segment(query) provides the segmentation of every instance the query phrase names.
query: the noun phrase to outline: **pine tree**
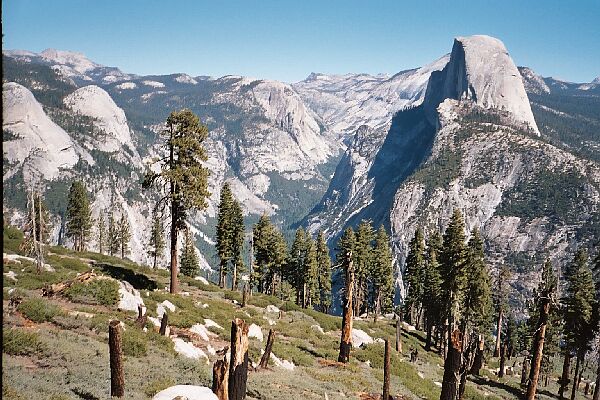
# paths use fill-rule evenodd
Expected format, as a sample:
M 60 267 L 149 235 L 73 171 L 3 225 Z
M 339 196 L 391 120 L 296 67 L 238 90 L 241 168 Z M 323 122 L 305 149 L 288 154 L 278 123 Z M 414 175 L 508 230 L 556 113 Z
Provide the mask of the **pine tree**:
M 181 265 L 181 273 L 186 276 L 190 277 L 194 277 L 198 275 L 199 269 L 199 263 L 198 258 L 194 244 L 193 234 L 191 232 L 188 227 L 184 232 L 184 245 L 182 250 L 180 263 Z
M 270 262 L 269 245 L 272 240 L 275 233 L 275 228 L 272 224 L 269 217 L 265 214 L 263 214 L 253 228 L 253 246 L 255 266 L 252 279 L 259 292 L 264 293 L 266 288 L 270 266 Z
M 338 241 L 336 248 L 336 266 L 345 266 L 352 265 L 352 259 L 349 258 L 350 255 L 353 259 L 353 252 L 355 251 L 356 243 L 356 237 L 354 231 L 350 226 L 344 232 Z M 343 284 L 344 291 L 343 298 L 347 297 L 348 287 L 348 282 L 344 281 Z
M 465 242 L 465 229 L 462 214 L 455 209 L 443 236 L 443 248 L 440 258 L 443 284 L 442 289 L 442 299 L 443 309 L 442 318 L 447 321 L 448 336 L 447 353 L 444 365 L 444 373 L 440 400 L 455 400 L 459 398 L 460 378 L 464 333 L 458 329 L 459 319 L 458 308 L 461 298 L 461 293 L 464 287 L 466 279 L 465 269 L 466 265 L 467 253 Z
M 302 291 L 304 283 L 304 272 L 306 268 L 306 234 L 303 228 L 299 227 L 296 231 L 294 240 L 291 247 L 287 275 L 288 280 L 294 288 L 296 293 L 296 305 L 302 305 Z
M 496 287 L 494 299 L 497 317 L 496 322 L 496 341 L 494 353 L 494 357 L 499 357 L 502 340 L 502 332 L 503 320 L 508 308 L 507 300 L 509 287 L 508 280 L 510 277 L 510 270 L 508 266 L 502 263 L 498 270 L 498 274 L 495 285 Z
M 148 245 L 149 249 L 148 254 L 153 260 L 153 268 L 156 269 L 157 267 L 157 262 L 158 258 L 162 257 L 165 247 L 165 243 L 163 235 L 164 234 L 164 230 L 162 222 L 160 215 L 155 212 L 153 217 L 153 221 Z
M 375 237 L 374 231 L 370 220 L 362 220 L 358 226 L 356 232 L 356 242 L 353 263 L 355 274 L 355 281 L 356 279 L 353 302 L 355 315 L 359 315 L 366 310 L 368 305 L 367 300 L 368 288 L 370 281 L 373 259 L 373 241 Z
M 124 210 L 121 213 L 118 230 L 119 246 L 121 254 L 121 258 L 124 259 L 125 255 L 129 253 L 129 243 L 131 239 L 131 235 L 130 226 L 127 216 Z
M 414 236 L 410 243 L 405 265 L 405 281 L 407 284 L 407 297 L 405 302 L 408 316 L 411 324 L 418 326 L 420 320 L 422 308 L 422 302 L 424 295 L 425 246 L 423 235 L 421 229 L 417 228 Z
M 216 249 L 220 260 L 219 269 L 219 285 L 222 289 L 225 285 L 225 277 L 228 271 L 228 263 L 233 257 L 232 251 L 233 247 L 233 225 L 232 221 L 233 215 L 233 207 L 234 199 L 230 188 L 229 183 L 225 182 L 221 190 L 220 201 L 218 209 L 216 231 Z
M 544 348 L 546 337 L 546 332 L 552 309 L 556 308 L 554 303 L 554 299 L 557 287 L 557 279 L 553 272 L 552 265 L 548 259 L 543 266 L 542 277 L 541 281 L 534 293 L 535 301 L 535 313 L 530 316 L 529 324 L 534 338 L 532 345 L 532 358 L 528 384 L 525 400 L 533 400 L 535 398 L 544 352 Z
M 93 223 L 88 195 L 85 185 L 80 181 L 74 181 L 71 186 L 68 197 L 67 213 L 66 234 L 74 241 L 74 249 L 77 251 L 85 251 L 86 245 L 90 237 L 91 229 Z
M 120 231 L 117 225 L 115 220 L 113 211 L 111 210 L 108 215 L 108 232 L 107 240 L 108 252 L 110 256 L 113 256 L 119 252 L 120 246 L 120 236 L 119 238 Z
M 462 365 L 460 370 L 461 376 L 458 398 L 462 398 L 465 390 L 467 373 L 471 370 L 475 360 L 481 339 L 488 329 L 491 315 L 491 293 L 489 273 L 485 261 L 483 242 L 476 227 L 472 232 L 468 245 L 465 274 L 468 278 L 462 291 L 460 308 L 461 312 L 460 319 L 460 330 L 463 336 L 463 352 Z
M 209 134 L 206 126 L 202 124 L 197 116 L 189 110 L 173 111 L 166 120 L 166 128 L 161 134 L 165 138 L 164 147 L 168 155 L 161 160 L 161 173 L 155 173 L 151 170 L 147 172 L 143 184 L 144 188 L 158 187 L 163 196 L 159 201 L 157 208 L 169 206 L 171 219 L 170 265 L 171 273 L 170 292 L 175 294 L 178 290 L 177 267 L 177 256 L 178 232 L 186 227 L 187 212 L 193 209 L 202 210 L 208 206 L 206 199 L 211 195 L 208 191 L 208 182 L 209 170 L 202 164 L 208 159 L 203 144 Z
M 564 337 L 566 344 L 565 357 L 570 357 L 570 351 L 575 351 L 576 363 L 571 400 L 574 400 L 578 375 L 586 353 L 590 348 L 590 344 L 597 328 L 597 322 L 595 314 L 596 303 L 594 281 L 588 263 L 587 253 L 580 249 L 576 254 L 574 260 L 567 268 L 565 272 L 565 278 L 567 282 L 566 296 L 562 299 L 565 325 L 564 326 Z M 562 380 L 559 394 L 562 399 L 566 383 Z
M 331 261 L 329 253 L 329 250 L 325 241 L 323 233 L 319 230 L 317 237 L 317 258 L 318 280 L 318 305 L 321 312 L 328 313 L 331 302 Z
M 310 235 L 311 234 L 307 234 L 305 245 L 305 262 L 303 274 L 303 285 L 302 308 L 310 308 L 317 302 L 318 294 L 318 275 L 317 252 L 317 248 L 316 244 Z
M 374 304 L 374 320 L 380 314 L 393 310 L 394 292 L 394 273 L 392 255 L 389 242 L 389 238 L 382 224 L 376 234 L 375 243 L 373 251 L 372 285 Z
M 238 201 L 234 199 L 232 206 L 232 233 L 231 250 L 233 267 L 232 280 L 232 290 L 237 289 L 239 277 L 244 270 L 243 258 L 245 229 L 244 220 L 242 209 Z
M 442 308 L 441 299 L 441 288 L 442 284 L 441 267 L 438 261 L 442 246 L 442 236 L 437 232 L 433 232 L 428 239 L 427 244 L 427 255 L 425 263 L 425 268 L 423 272 L 423 296 L 425 300 L 423 303 L 423 308 L 426 324 L 426 342 L 425 346 L 426 350 L 431 350 L 433 327 L 438 327 L 438 331 L 441 330 L 441 312 Z
M 104 250 L 106 249 L 105 245 L 107 241 L 107 230 L 104 212 L 102 209 L 98 218 L 97 223 L 97 237 L 99 252 L 100 254 L 104 254 Z

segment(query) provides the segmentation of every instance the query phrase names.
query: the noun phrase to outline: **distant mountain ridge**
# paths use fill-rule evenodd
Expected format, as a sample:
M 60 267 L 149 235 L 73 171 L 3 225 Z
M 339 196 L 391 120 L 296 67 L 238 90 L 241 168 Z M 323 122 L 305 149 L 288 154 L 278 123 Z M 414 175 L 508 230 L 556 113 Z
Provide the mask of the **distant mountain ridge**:
M 157 143 L 162 124 L 170 110 L 189 107 L 209 126 L 208 148 L 211 199 L 207 210 L 190 218 L 206 267 L 216 262 L 213 248 L 215 211 L 221 185 L 227 180 L 242 203 L 249 225 L 263 212 L 270 214 L 283 229 L 303 221 L 312 232 L 322 228 L 333 241 L 345 226 L 353 226 L 363 217 L 390 228 L 399 268 L 415 226 L 443 227 L 453 207 L 459 207 L 465 212 L 468 226 L 482 228 L 489 256 L 496 260 L 503 259 L 524 273 L 535 273 L 535 264 L 546 254 L 562 261 L 576 243 L 589 243 L 589 238 L 600 235 L 598 216 L 598 166 L 600 122 L 598 112 L 600 84 L 564 82 L 540 76 L 527 67 L 516 68 L 502 42 L 486 36 L 457 38 L 450 53 L 424 67 L 387 75 L 350 74 L 342 75 L 311 74 L 306 80 L 292 84 L 233 76 L 216 78 L 183 74 L 140 76 L 97 64 L 78 53 L 50 50 L 38 54 L 25 51 L 3 51 L 5 74 L 3 78 L 4 181 L 5 187 L 4 209 L 15 222 L 23 217 L 25 183 L 39 178 L 39 168 L 51 171 L 41 175 L 56 220 L 55 239 L 59 240 L 62 211 L 58 199 L 65 197 L 67 182 L 76 177 L 84 178 L 93 194 L 95 213 L 115 203 L 126 212 L 134 231 L 140 232 L 132 246 L 132 258 L 144 262 L 152 198 L 137 184 L 146 165 L 161 152 Z M 545 199 L 547 185 L 558 184 L 585 199 L 578 205 Z M 49 139 L 60 144 L 67 157 L 56 157 L 43 149 Z

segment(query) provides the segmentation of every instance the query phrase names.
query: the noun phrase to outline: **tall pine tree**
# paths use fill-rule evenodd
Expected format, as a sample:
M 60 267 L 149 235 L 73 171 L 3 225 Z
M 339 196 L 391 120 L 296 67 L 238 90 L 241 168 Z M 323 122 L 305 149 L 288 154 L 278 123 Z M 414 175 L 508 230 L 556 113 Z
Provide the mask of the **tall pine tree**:
M 376 234 L 375 243 L 373 251 L 372 284 L 372 296 L 374 304 L 374 317 L 375 321 L 379 314 L 391 311 L 393 309 L 394 291 L 394 273 L 392 255 L 390 247 L 389 238 L 382 224 Z
M 85 251 L 86 245 L 90 238 L 91 228 L 93 223 L 87 189 L 81 181 L 74 181 L 71 186 L 68 197 L 66 231 L 67 236 L 73 240 L 75 251 Z
M 177 265 L 178 258 L 177 256 L 178 234 L 180 230 L 185 229 L 188 210 L 202 210 L 208 206 L 206 199 L 211 195 L 208 191 L 208 181 L 209 171 L 203 164 L 207 159 L 204 143 L 208 135 L 208 128 L 201 123 L 198 117 L 188 109 L 172 112 L 166 120 L 166 129 L 160 133 L 164 138 L 163 147 L 167 154 L 160 160 L 161 166 L 161 173 L 148 171 L 143 182 L 144 188 L 157 187 L 162 195 L 158 204 L 159 208 L 169 206 L 171 219 L 170 266 L 171 272 L 170 293 L 178 292 Z
M 131 239 L 131 234 L 130 225 L 126 214 L 124 210 L 121 213 L 118 230 L 119 244 L 120 251 L 122 260 L 126 257 L 124 256 L 129 253 L 129 243 Z
M 317 237 L 317 258 L 318 280 L 318 305 L 321 312 L 328 313 L 331 302 L 331 261 L 328 248 L 324 238 L 323 232 L 319 231 Z
M 354 254 L 353 265 L 355 273 L 355 285 L 353 307 L 354 305 L 354 314 L 358 316 L 367 310 L 368 303 L 367 301 L 368 289 L 370 282 L 370 273 L 372 269 L 373 257 L 373 241 L 375 237 L 374 231 L 370 220 L 362 220 L 359 224 L 356 231 L 356 242 Z
M 108 252 L 110 256 L 113 256 L 119 252 L 120 246 L 120 240 L 119 236 L 120 232 L 112 210 L 110 210 L 108 216 L 108 229 L 107 242 Z
M 442 236 L 435 230 L 429 237 L 427 241 L 427 255 L 425 263 L 425 268 L 423 272 L 423 296 L 425 300 L 423 303 L 423 307 L 426 325 L 426 341 L 425 346 L 426 350 L 430 350 L 432 343 L 433 328 L 437 327 L 438 333 L 441 329 L 441 322 L 442 300 L 441 291 L 442 283 L 441 266 L 438 261 L 442 246 Z
M 417 228 L 413 238 L 410 242 L 405 265 L 405 280 L 407 284 L 407 296 L 405 304 L 408 318 L 411 324 L 418 326 L 420 320 L 422 308 L 422 302 L 424 295 L 425 246 L 423 235 L 421 229 Z
M 193 235 L 189 228 L 184 231 L 184 244 L 181 255 L 181 273 L 186 276 L 191 277 L 195 277 L 199 272 L 199 263 L 195 248 L 194 243 Z
M 148 244 L 148 255 L 152 258 L 153 262 L 153 268 L 156 269 L 157 267 L 157 260 L 162 257 L 165 247 L 164 234 L 164 230 L 162 220 L 160 216 L 155 212 L 153 216 L 153 221 Z
M 228 265 L 233 256 L 232 252 L 233 248 L 233 207 L 234 199 L 230 188 L 229 183 L 225 182 L 221 190 L 220 199 L 217 216 L 216 235 L 216 247 L 220 262 L 219 265 L 219 285 L 222 289 L 225 285 L 225 277 L 228 272 Z
M 97 224 L 97 238 L 99 253 L 103 254 L 106 249 L 107 235 L 107 230 L 104 210 L 103 209 L 98 217 Z

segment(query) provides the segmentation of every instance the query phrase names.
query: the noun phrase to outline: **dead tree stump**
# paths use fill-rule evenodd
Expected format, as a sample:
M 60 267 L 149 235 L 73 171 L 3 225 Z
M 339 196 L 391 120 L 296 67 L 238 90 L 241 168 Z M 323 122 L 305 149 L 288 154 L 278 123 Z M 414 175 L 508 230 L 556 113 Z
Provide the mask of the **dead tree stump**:
M 147 320 L 147 316 L 143 314 L 143 308 L 141 304 L 139 304 L 138 307 L 138 316 L 136 320 L 136 324 L 142 328 L 145 326 Z
M 267 341 L 264 354 L 263 354 L 259 364 L 260 369 L 261 368 L 267 368 L 271 353 L 275 335 L 274 331 L 270 328 Z
M 109 348 L 110 360 L 111 382 L 111 397 L 124 397 L 124 374 L 123 370 L 122 347 L 121 328 L 119 320 L 112 320 L 109 324 Z
M 228 384 L 229 400 L 243 400 L 246 396 L 246 389 L 248 369 L 248 326 L 242 319 L 236 318 L 232 321 L 231 334 L 231 353 L 229 369 L 229 380 Z
M 166 336 L 168 324 L 168 315 L 166 311 L 165 311 L 161 320 L 161 324 L 159 332 L 160 335 L 165 336 Z
M 218 398 L 220 400 L 229 400 L 228 390 L 229 364 L 225 356 L 224 359 L 215 361 L 213 365 L 213 373 L 212 390 Z
M 384 368 L 383 389 L 383 393 L 382 400 L 389 400 L 390 396 L 389 388 L 390 384 L 390 345 L 388 339 L 385 340 L 384 359 Z
M 397 319 L 396 322 L 396 340 L 395 344 L 396 348 L 396 351 L 402 353 L 402 349 L 401 332 L 401 323 L 400 319 Z
M 354 274 L 352 262 L 352 253 L 349 252 L 347 259 L 350 260 L 346 266 L 345 271 L 346 278 L 345 302 L 343 310 L 343 316 L 342 329 L 338 362 L 347 363 L 349 360 L 350 351 L 352 346 L 352 339 L 353 309 L 353 298 L 354 278 Z

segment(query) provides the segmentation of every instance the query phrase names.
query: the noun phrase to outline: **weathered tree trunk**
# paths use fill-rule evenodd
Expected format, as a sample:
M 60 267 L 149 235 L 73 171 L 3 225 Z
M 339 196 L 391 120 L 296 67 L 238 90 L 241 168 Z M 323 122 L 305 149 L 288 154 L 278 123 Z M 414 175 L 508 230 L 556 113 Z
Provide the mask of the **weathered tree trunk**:
M 138 304 L 138 316 L 136 320 L 136 324 L 142 328 L 143 328 L 146 323 L 147 319 L 143 312 L 143 308 L 141 304 Z
M 390 396 L 389 388 L 390 384 L 390 347 L 388 339 L 385 339 L 384 360 L 384 368 L 383 389 L 383 393 L 382 400 L 389 400 Z
M 242 308 L 246 306 L 248 293 L 248 286 L 249 285 L 245 284 L 243 290 L 242 297 L 242 301 L 241 306 Z
M 122 347 L 121 328 L 119 320 L 112 320 L 109 324 L 109 348 L 110 360 L 111 382 L 111 397 L 124 397 L 124 377 L 122 353 Z
M 521 376 L 521 380 L 520 384 L 523 386 L 527 385 L 528 381 L 529 370 L 530 362 L 529 358 L 524 358 L 522 367 Z
M 224 263 L 226 263 L 226 261 L 221 260 L 220 264 L 219 265 L 219 286 L 220 288 L 224 288 L 225 284 L 225 267 Z
M 559 392 L 558 393 L 560 400 L 564 400 L 564 392 L 568 385 L 569 380 L 570 356 L 570 352 L 568 348 L 566 348 L 564 356 L 564 360 L 562 374 L 560 382 Z
M 177 275 L 178 271 L 177 248 L 178 231 L 177 229 L 176 222 L 177 206 L 175 201 L 171 199 L 171 234 L 170 253 L 171 257 L 170 264 L 170 293 L 174 294 L 178 292 L 178 286 Z M 174 190 L 174 185 L 172 186 L 171 194 Z
M 525 400 L 534 400 L 537 388 L 542 360 L 546 329 L 549 313 L 550 301 L 546 300 L 541 304 L 538 328 L 535 335 L 533 346 L 533 350 L 531 366 L 528 385 Z
M 377 321 L 377 318 L 380 312 L 380 299 L 381 293 L 379 289 L 377 292 L 375 303 L 375 307 L 373 319 L 374 323 L 378 322 Z
M 576 392 L 578 388 L 578 378 L 580 370 L 581 359 L 583 358 L 580 354 L 579 355 L 580 351 L 577 352 L 576 361 L 575 372 L 573 376 L 574 377 L 571 395 L 571 400 L 575 399 Z
M 444 366 L 444 372 L 440 400 L 454 400 L 458 399 L 460 380 L 460 372 L 462 353 L 462 341 L 461 332 L 457 329 L 455 329 L 450 336 L 448 342 L 448 351 Z
M 480 374 L 480 370 L 483 366 L 484 346 L 485 344 L 483 335 L 479 335 L 479 338 L 474 360 L 473 364 L 470 371 L 470 374 L 474 375 L 478 375 Z
M 433 323 L 427 317 L 426 326 L 426 336 L 425 349 L 426 351 L 430 351 L 432 342 L 432 337 Z
M 503 315 L 503 311 L 502 307 L 500 307 L 498 315 L 497 324 L 497 330 L 496 343 L 494 353 L 494 357 L 499 357 L 501 349 L 501 332 Z
M 504 342 L 500 349 L 500 361 L 499 368 L 498 377 L 503 377 L 505 373 L 505 367 L 507 345 Z
M 260 361 L 259 366 L 261 368 L 267 368 L 271 353 L 275 335 L 274 331 L 270 328 L 269 332 L 265 349 L 265 351 Z
M 400 319 L 397 319 L 396 324 L 396 350 L 397 352 L 402 353 L 402 349 L 401 330 L 401 323 Z
M 229 400 L 228 389 L 229 365 L 225 356 L 224 359 L 215 361 L 213 365 L 213 371 L 212 390 L 215 394 L 219 400 Z
M 231 290 L 237 290 L 237 263 L 235 262 L 234 261 L 233 266 L 232 277 Z
M 584 394 L 586 397 L 589 393 L 590 387 L 590 382 L 586 382 L 585 388 L 584 390 Z
M 161 321 L 161 325 L 159 330 L 159 334 L 166 337 L 168 325 L 168 315 L 166 311 L 165 309 Z
M 243 400 L 246 396 L 246 390 L 248 367 L 248 327 L 244 321 L 238 318 L 232 321 L 231 334 L 231 353 L 229 371 L 229 381 L 228 386 L 229 400 Z
M 349 360 L 350 351 L 352 346 L 352 340 L 353 310 L 353 300 L 354 278 L 354 273 L 352 264 L 352 260 L 346 267 L 346 300 L 343 311 L 343 320 L 339 354 L 338 361 L 346 364 Z M 349 258 L 351 261 L 351 252 Z

